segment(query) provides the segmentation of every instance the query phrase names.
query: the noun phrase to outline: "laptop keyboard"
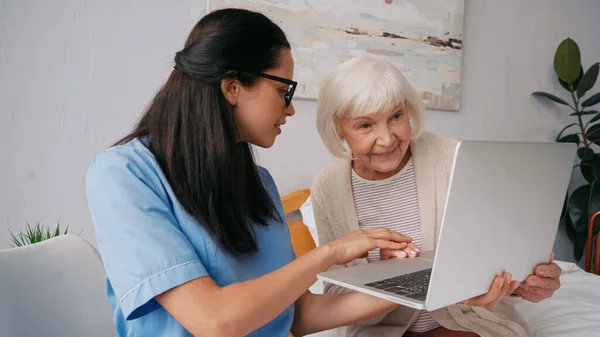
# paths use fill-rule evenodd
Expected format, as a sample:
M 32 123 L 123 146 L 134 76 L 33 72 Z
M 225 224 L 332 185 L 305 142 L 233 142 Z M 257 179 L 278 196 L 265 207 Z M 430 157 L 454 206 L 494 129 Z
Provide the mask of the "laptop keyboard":
M 429 283 L 431 272 L 431 268 L 417 272 L 394 277 L 370 283 L 364 285 L 391 293 L 408 297 L 417 300 L 425 300 Z

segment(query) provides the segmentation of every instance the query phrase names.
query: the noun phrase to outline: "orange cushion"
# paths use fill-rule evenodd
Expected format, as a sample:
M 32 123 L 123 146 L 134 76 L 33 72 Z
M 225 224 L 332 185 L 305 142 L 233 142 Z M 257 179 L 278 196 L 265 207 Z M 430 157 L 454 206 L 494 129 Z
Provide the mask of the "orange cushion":
M 296 255 L 298 257 L 315 248 L 317 248 L 308 229 L 301 221 L 289 221 L 288 224 L 291 237 L 291 241 Z

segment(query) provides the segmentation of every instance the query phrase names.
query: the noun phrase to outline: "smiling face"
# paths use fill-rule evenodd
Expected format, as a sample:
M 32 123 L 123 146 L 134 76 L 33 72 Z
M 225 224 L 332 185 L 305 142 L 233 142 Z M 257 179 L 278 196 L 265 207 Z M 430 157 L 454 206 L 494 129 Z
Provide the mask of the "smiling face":
M 295 111 L 292 102 L 286 107 L 286 96 L 290 90 L 290 85 L 274 79 L 260 77 L 254 86 L 246 87 L 234 81 L 222 85 L 223 90 L 232 107 L 235 117 L 239 141 L 244 141 L 265 148 L 271 147 L 274 143 L 276 138 L 281 132 L 281 126 L 286 123 L 286 118 L 294 115 Z M 294 61 L 289 49 L 285 48 L 280 51 L 278 66 L 267 70 L 263 73 L 277 78 L 291 80 L 294 74 Z
M 344 116 L 340 119 L 339 124 L 341 134 L 353 156 L 354 160 L 352 164 L 355 171 L 363 178 L 373 180 L 384 179 L 393 175 L 402 169 L 410 156 L 409 148 L 411 137 L 411 128 L 408 111 L 404 103 L 399 103 L 392 108 L 357 117 Z
M 324 78 L 320 86 L 317 104 L 317 128 L 320 136 L 330 153 L 341 159 L 351 159 L 352 167 L 362 177 L 369 180 L 384 179 L 402 169 L 410 157 L 410 142 L 418 138 L 423 132 L 425 110 L 421 95 L 389 60 L 372 56 L 364 56 L 350 59 L 332 69 Z

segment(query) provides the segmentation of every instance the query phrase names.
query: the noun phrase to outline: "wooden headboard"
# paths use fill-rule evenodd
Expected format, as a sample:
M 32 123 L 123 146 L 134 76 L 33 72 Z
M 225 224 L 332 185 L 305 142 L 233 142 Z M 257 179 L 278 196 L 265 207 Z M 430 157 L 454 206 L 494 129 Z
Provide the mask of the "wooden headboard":
M 295 254 L 298 257 L 315 248 L 317 248 L 308 228 L 302 221 L 288 221 L 288 223 L 291 239 Z M 300 210 L 301 206 L 306 202 L 310 195 L 310 190 L 306 189 L 302 189 L 290 193 L 282 197 L 281 200 L 283 206 L 284 212 L 286 216 Z M 295 337 L 290 332 L 287 337 Z
M 600 276 L 600 234 L 597 234 L 596 237 L 595 247 L 593 239 L 594 237 L 593 231 L 596 218 L 600 215 L 600 211 L 598 211 L 589 219 L 588 224 L 588 230 L 586 244 L 586 248 L 585 271 L 588 272 L 593 273 Z M 595 248 L 595 250 L 595 256 L 591 255 Z
M 306 225 L 301 221 L 288 221 L 288 224 L 292 243 L 296 256 L 298 257 L 311 250 L 317 247 Z M 285 215 L 289 215 L 300 210 L 300 208 L 310 196 L 310 189 L 302 189 L 290 193 L 282 197 L 281 199 Z

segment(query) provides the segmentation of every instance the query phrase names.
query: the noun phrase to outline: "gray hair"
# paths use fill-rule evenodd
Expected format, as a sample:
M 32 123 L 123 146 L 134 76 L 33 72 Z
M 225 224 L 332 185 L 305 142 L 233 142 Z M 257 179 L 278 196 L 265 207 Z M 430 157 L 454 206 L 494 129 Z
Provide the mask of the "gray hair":
M 364 56 L 351 59 L 342 63 L 329 72 L 321 81 L 317 107 L 317 126 L 319 134 L 324 144 L 332 155 L 342 158 L 350 158 L 351 154 L 344 146 L 339 127 L 339 121 L 341 117 L 355 118 L 365 116 L 380 111 L 391 110 L 401 103 L 405 103 L 408 111 L 411 125 L 411 138 L 416 140 L 423 132 L 425 121 L 425 107 L 419 93 L 393 64 L 384 58 L 372 56 Z

